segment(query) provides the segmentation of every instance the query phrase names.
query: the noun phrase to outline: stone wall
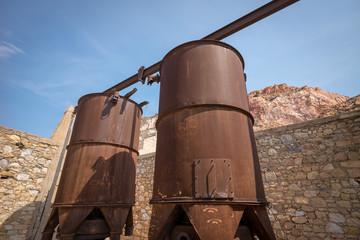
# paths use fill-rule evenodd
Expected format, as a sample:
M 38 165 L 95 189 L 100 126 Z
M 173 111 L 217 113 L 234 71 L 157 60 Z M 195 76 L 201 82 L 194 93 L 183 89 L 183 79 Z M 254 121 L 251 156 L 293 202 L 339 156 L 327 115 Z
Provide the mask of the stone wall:
M 134 235 L 130 237 L 124 237 L 121 239 L 136 240 L 142 240 L 147 239 L 148 233 L 149 223 L 151 215 L 152 208 L 149 202 L 152 196 L 152 192 L 154 169 L 155 159 L 154 153 L 148 154 L 139 156 L 137 163 L 136 178 L 136 201 L 135 205 L 133 209 L 134 225 Z
M 42 231 L 48 219 L 51 209 L 51 205 L 56 192 L 58 180 L 60 175 L 63 161 L 66 151 L 66 146 L 72 130 L 72 124 L 75 118 L 73 106 L 69 106 L 66 110 L 53 134 L 50 139 L 39 137 L 31 134 L 0 126 L 0 173 L 1 177 L 0 182 L 0 240 L 5 239 L 15 240 L 28 239 L 40 239 Z
M 256 133 L 256 138 L 267 198 L 270 203 L 269 214 L 278 239 L 360 239 L 360 190 L 359 186 L 360 176 L 360 112 L 354 112 L 349 114 L 335 116 L 263 131 Z
M 278 239 L 360 239 L 360 217 L 359 187 L 360 175 L 360 111 L 349 113 L 287 126 L 255 132 L 267 199 L 269 203 L 268 212 Z M 56 185 L 61 172 L 61 160 L 65 153 L 66 140 L 50 140 L 0 126 L 0 170 L 1 174 L 0 185 L 0 239 L 39 239 L 40 233 L 47 220 L 52 198 L 56 192 Z M 140 155 L 138 159 L 136 182 L 136 204 L 134 208 L 134 236 L 121 239 L 146 240 L 151 214 L 151 207 L 148 203 L 152 194 L 156 135 L 155 124 L 156 118 L 143 118 L 142 123 L 140 141 Z M 67 139 L 71 131 L 71 118 L 67 117 L 68 121 L 61 133 L 67 129 Z
M 349 113 L 262 131 L 255 132 L 267 199 L 269 203 L 268 212 L 278 239 L 360 239 L 360 193 L 359 189 L 360 173 L 360 112 Z M 134 237 L 127 239 L 142 240 L 147 239 L 147 232 L 149 225 L 149 216 L 151 216 L 151 207 L 147 204 L 151 197 L 153 168 L 156 136 L 154 126 L 156 118 L 144 118 L 141 135 L 142 136 L 140 153 L 144 148 L 148 154 L 139 157 L 137 173 L 137 182 Z
M 0 126 L 0 172 L 1 177 L 0 182 L 0 239 L 23 239 L 30 238 L 31 232 L 40 213 L 41 206 L 45 199 L 47 194 L 43 190 L 43 186 L 46 182 L 46 177 L 53 159 L 57 156 L 59 145 L 48 139 Z

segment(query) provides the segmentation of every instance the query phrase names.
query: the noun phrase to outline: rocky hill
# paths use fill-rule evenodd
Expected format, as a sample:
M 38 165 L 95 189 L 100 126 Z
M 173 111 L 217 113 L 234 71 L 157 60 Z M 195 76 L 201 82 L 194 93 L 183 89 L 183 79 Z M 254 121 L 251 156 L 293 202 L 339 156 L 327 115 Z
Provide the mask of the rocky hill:
M 330 116 L 340 113 L 355 111 L 359 111 L 360 109 L 360 95 L 358 95 L 356 96 L 338 104 L 330 108 L 319 114 L 318 118 Z
M 281 126 L 314 119 L 317 118 L 331 115 L 336 113 L 336 109 L 331 108 L 343 103 L 349 99 L 349 97 L 340 95 L 335 93 L 326 92 L 317 87 L 309 87 L 305 86 L 300 88 L 296 87 L 287 86 L 287 84 L 281 84 L 264 88 L 264 89 L 249 93 L 249 98 L 250 110 L 255 119 L 254 131 Z M 324 114 L 324 112 L 328 112 L 328 114 Z M 342 108 L 346 108 L 344 105 Z
M 329 116 L 348 111 L 353 111 L 360 110 L 360 95 L 352 98 L 334 93 L 326 92 L 317 87 L 310 87 L 304 86 L 299 88 L 290 86 L 284 83 L 279 85 L 270 86 L 263 89 L 248 93 L 251 114 L 255 117 L 255 124 L 254 129 L 255 131 L 287 125 L 295 123 Z M 154 136 L 156 135 L 155 126 L 157 115 L 150 117 L 144 117 L 142 120 L 142 130 L 150 128 L 153 129 L 150 133 L 146 131 L 146 135 Z
M 250 110 L 255 119 L 255 123 L 254 130 L 257 131 L 291 124 L 295 123 L 329 116 L 344 112 L 360 110 L 360 95 L 352 98 L 334 93 L 326 92 L 317 87 L 314 88 L 305 86 L 300 88 L 288 86 L 285 84 L 281 84 L 264 88 L 264 89 L 249 93 Z M 141 121 L 140 146 L 140 153 L 143 154 L 154 152 L 156 144 L 156 132 L 155 125 L 158 115 L 151 117 L 143 117 Z

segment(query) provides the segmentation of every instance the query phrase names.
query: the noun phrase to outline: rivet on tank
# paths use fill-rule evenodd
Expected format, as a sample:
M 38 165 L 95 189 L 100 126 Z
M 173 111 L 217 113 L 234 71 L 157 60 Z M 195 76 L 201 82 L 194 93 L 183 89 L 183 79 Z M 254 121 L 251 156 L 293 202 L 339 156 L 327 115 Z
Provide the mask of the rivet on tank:
M 42 236 L 43 240 L 52 239 L 54 229 L 58 226 L 57 234 L 60 239 L 104 239 L 109 236 L 111 240 L 119 239 L 125 227 L 125 235 L 132 235 L 133 225 L 132 207 L 135 201 L 135 179 L 139 140 L 142 106 L 148 102 L 138 104 L 128 98 L 137 90 L 135 89 L 124 96 L 120 96 L 117 91 L 110 94 L 101 93 L 89 94 L 79 98 L 76 117 L 70 142 L 67 148 L 67 153 L 51 214 Z
M 149 240 L 170 239 L 194 239 L 211 240 L 254 239 L 255 235 L 260 239 L 275 239 L 266 208 L 266 201 L 253 130 L 253 118 L 249 110 L 244 71 L 244 61 L 240 53 L 230 45 L 215 40 L 199 40 L 180 45 L 168 53 L 162 61 L 160 69 L 160 92 L 159 115 L 157 122 L 157 141 L 153 193 L 151 201 L 153 208 L 149 232 Z

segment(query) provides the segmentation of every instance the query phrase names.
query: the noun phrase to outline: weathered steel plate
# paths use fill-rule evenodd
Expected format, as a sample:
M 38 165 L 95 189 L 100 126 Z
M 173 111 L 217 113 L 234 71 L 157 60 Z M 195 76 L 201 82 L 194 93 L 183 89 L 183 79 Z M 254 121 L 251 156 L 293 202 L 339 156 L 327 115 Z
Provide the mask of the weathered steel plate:
M 231 171 L 231 161 L 228 159 L 198 159 L 194 161 L 195 173 L 195 179 L 194 177 L 195 185 L 195 198 L 214 198 L 218 199 L 225 198 L 233 198 L 234 196 L 233 183 Z

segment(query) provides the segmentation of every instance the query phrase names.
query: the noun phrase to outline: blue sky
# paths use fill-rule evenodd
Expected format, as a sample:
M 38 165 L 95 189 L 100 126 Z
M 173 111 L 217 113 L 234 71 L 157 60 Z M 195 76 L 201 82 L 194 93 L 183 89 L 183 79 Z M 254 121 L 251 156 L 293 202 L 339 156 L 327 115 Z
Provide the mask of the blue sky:
M 264 0 L 186 0 L 182 1 L 164 0 L 143 1 L 97 0 L 34 0 L 30 1 L 10 0 L 0 0 L 0 125 L 49 138 L 68 105 L 76 105 L 79 98 L 87 93 L 100 92 L 135 74 L 141 65 L 148 66 L 162 59 L 165 54 L 173 48 L 187 41 L 199 39 L 268 2 Z M 302 0 L 289 7 L 223 40 L 238 49 L 245 59 L 248 92 L 276 84 L 286 83 L 292 86 L 311 86 L 351 97 L 360 94 L 360 0 Z M 153 116 L 158 110 L 159 85 L 148 86 L 139 84 L 133 85 L 140 90 L 132 97 L 136 102 L 147 100 L 150 104 L 144 107 L 144 116 Z M 122 93 L 132 90 L 132 86 Z

